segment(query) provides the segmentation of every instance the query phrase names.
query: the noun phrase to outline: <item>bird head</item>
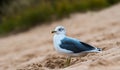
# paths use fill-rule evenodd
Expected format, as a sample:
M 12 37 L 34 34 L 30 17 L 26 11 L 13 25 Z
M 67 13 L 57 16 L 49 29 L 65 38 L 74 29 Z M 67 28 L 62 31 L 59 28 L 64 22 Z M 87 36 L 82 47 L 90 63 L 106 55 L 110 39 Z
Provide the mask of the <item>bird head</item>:
M 59 34 L 66 34 L 65 28 L 62 26 L 57 26 L 53 32 L 52 30 L 52 33 Z

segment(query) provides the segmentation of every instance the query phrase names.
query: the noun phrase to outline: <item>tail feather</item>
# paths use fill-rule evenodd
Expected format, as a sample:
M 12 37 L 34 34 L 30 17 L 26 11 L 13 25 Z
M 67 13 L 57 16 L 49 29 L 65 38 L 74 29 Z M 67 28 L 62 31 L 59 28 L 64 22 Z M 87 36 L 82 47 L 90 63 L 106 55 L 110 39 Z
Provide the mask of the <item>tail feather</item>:
M 102 49 L 101 48 L 97 48 L 98 51 L 102 51 Z
M 91 50 L 91 52 L 101 52 L 103 50 L 99 48 L 95 48 L 94 50 Z
M 101 52 L 103 50 L 99 48 L 95 48 L 95 49 L 87 51 L 84 52 Z

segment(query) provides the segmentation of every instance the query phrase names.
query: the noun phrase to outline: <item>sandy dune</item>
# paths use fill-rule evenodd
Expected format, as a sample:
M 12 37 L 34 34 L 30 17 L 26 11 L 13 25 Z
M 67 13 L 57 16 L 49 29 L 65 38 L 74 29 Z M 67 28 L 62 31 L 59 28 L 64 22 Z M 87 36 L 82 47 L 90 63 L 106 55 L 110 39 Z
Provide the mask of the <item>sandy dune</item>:
M 35 28 L 23 33 L 18 34 L 3 38 L 0 38 L 0 70 L 48 70 L 52 69 L 57 70 L 101 70 L 120 70 L 120 4 L 114 6 L 103 10 L 98 12 L 89 12 L 82 14 L 74 14 L 69 18 L 64 19 L 59 21 L 53 22 L 49 25 L 44 25 L 36 27 Z M 103 52 L 99 53 L 90 53 L 85 56 L 72 58 L 72 61 L 71 66 L 65 68 L 63 67 L 65 60 L 65 56 L 59 54 L 54 50 L 52 42 L 52 36 L 54 36 L 50 33 L 57 25 L 61 25 L 65 26 L 67 30 L 67 34 L 72 37 L 74 37 L 79 39 L 82 41 L 86 42 L 95 46 L 103 49 Z

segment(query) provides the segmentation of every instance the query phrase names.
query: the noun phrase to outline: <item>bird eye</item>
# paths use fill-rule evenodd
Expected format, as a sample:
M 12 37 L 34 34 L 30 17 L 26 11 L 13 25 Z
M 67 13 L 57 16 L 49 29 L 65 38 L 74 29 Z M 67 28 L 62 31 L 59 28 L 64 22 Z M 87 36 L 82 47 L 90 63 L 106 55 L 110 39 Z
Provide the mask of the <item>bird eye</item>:
M 61 31 L 64 29 L 61 28 L 57 30 Z
M 57 29 L 60 31 L 61 31 L 61 29 Z

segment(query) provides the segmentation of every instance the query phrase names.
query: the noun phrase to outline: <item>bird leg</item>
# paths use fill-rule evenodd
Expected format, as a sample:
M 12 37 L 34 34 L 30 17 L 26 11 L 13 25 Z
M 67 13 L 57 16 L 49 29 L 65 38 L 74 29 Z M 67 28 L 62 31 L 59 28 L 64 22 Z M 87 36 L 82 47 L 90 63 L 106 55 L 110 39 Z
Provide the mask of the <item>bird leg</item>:
M 69 56 L 65 59 L 67 60 L 65 64 L 65 67 L 69 66 L 71 61 L 71 57 Z

